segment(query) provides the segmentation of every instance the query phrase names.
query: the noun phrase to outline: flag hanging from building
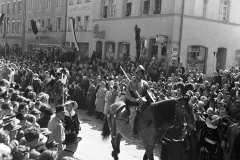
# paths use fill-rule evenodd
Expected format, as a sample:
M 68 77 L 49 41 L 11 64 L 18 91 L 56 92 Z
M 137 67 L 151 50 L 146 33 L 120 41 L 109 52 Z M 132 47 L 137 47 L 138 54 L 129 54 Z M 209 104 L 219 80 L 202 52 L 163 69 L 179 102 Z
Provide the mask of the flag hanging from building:
M 0 19 L 0 26 L 1 26 L 4 19 L 5 14 L 3 13 L 2 12 Z
M 75 47 L 76 47 L 77 51 L 79 51 L 79 46 L 78 48 L 77 42 L 75 30 L 75 20 L 76 19 L 72 18 L 70 19 L 71 25 L 71 27 L 73 35 Z
M 7 17 L 5 17 L 4 20 L 4 29 L 3 38 L 5 39 L 4 44 L 5 46 L 6 42 L 6 41 L 8 29 L 9 26 L 8 25 L 9 18 Z
M 31 19 L 31 24 L 32 30 L 35 35 L 37 35 L 38 31 L 37 25 L 36 21 L 32 20 Z

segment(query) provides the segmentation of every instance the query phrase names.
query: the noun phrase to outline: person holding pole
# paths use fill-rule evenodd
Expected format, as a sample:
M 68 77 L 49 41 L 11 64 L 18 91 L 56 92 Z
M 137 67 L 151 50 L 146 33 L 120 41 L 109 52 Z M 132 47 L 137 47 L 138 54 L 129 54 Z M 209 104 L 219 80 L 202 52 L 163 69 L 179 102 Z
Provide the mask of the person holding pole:
M 147 82 L 144 80 L 143 79 L 145 72 L 145 70 L 143 66 L 141 65 L 139 65 L 136 70 L 135 72 L 136 74 L 135 78 L 129 81 L 126 92 L 126 105 L 129 106 L 130 114 L 130 123 L 131 137 L 133 138 L 137 138 L 137 135 L 134 129 L 135 127 L 135 122 L 137 115 L 137 111 L 138 107 L 141 107 L 146 101 L 146 99 L 144 97 L 148 96 L 148 91 L 149 87 Z M 125 75 L 126 75 L 124 71 L 123 71 Z

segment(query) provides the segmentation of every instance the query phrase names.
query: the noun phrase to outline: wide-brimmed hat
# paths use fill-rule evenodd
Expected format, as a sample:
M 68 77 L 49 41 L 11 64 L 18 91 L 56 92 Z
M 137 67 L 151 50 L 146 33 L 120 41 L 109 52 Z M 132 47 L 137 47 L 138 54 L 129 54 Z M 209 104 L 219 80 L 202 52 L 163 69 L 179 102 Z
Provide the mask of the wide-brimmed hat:
M 3 124 L 3 129 L 9 131 L 14 131 L 19 129 L 23 127 L 19 125 L 16 124 L 18 123 L 14 120 L 11 120 Z
M 21 88 L 22 87 L 18 84 L 16 84 L 13 89 L 16 90 L 20 90 Z
M 41 114 L 41 110 L 40 112 L 39 110 L 35 108 L 31 110 L 30 114 L 34 115 Z
M 53 141 L 47 142 L 46 147 L 49 149 L 57 146 L 59 143 L 58 144 L 55 140 L 51 140 Z
M 35 77 L 39 77 L 39 75 L 35 73 L 35 74 L 32 75 Z
M 73 105 L 73 109 L 76 109 L 78 106 L 77 102 L 75 101 L 70 100 L 68 101 L 67 102 L 63 104 L 65 106 L 71 104 Z
M 217 121 L 218 123 L 221 118 L 220 116 L 216 115 L 212 115 L 211 118 L 211 123 L 212 125 L 216 125 Z
M 47 136 L 51 134 L 52 132 L 47 128 L 40 128 L 40 132 L 45 136 Z
M 56 113 L 65 112 L 65 107 L 63 106 L 60 106 L 56 107 Z
M 13 120 L 18 124 L 21 122 L 17 119 L 16 120 L 16 115 L 5 115 L 2 119 L 2 123 L 5 124 L 3 123 L 7 123 Z
M 53 115 L 53 112 L 51 108 L 46 108 L 44 112 L 45 115 L 51 115 L 49 116 Z
M 68 145 L 77 143 L 83 139 L 81 137 L 77 137 L 77 134 L 73 133 L 69 133 L 71 134 L 67 134 L 65 140 L 61 143 L 64 144 Z
M 48 138 L 41 133 L 39 135 L 39 140 L 38 145 L 41 145 L 46 143 L 48 139 Z

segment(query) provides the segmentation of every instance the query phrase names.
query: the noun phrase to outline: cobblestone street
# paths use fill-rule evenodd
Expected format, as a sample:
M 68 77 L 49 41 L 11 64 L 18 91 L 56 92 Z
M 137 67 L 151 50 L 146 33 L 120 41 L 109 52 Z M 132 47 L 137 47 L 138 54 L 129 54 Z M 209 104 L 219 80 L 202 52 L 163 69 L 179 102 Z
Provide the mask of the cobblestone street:
M 95 119 L 96 118 L 92 116 L 88 116 L 85 111 L 81 110 L 77 110 L 80 116 L 81 125 L 82 131 L 78 134 L 83 138 L 82 140 L 79 144 L 78 149 L 75 155 L 82 160 L 114 160 L 111 156 L 112 147 L 111 144 L 110 139 L 107 141 L 102 141 L 101 136 L 101 131 L 103 122 L 99 120 Z M 120 146 L 121 152 L 119 155 L 119 159 L 122 160 L 140 160 L 142 159 L 145 152 L 143 148 L 140 143 L 136 143 L 124 140 L 123 139 Z M 157 150 L 159 150 L 159 147 L 155 149 L 155 154 L 156 152 L 154 159 L 159 160 L 159 151 L 157 154 Z

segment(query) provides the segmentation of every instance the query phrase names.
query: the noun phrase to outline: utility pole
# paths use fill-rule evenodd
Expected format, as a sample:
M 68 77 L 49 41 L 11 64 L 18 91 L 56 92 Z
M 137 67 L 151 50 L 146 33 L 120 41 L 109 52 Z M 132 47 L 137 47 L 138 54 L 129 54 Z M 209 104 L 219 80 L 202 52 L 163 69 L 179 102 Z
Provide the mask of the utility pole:
M 25 30 L 26 16 L 26 0 L 22 0 L 22 12 L 23 16 L 22 20 L 23 18 L 22 23 L 22 53 L 26 52 L 25 51 Z
M 67 31 L 68 17 L 68 0 L 65 0 L 66 4 L 66 6 L 65 13 L 66 11 L 65 16 L 65 31 L 64 40 L 66 46 L 67 35 Z
M 184 14 L 185 4 L 185 0 L 182 0 L 182 6 L 181 21 L 180 29 L 179 44 L 178 59 L 178 63 L 180 63 L 180 55 L 181 51 L 182 39 L 183 26 L 184 18 Z

